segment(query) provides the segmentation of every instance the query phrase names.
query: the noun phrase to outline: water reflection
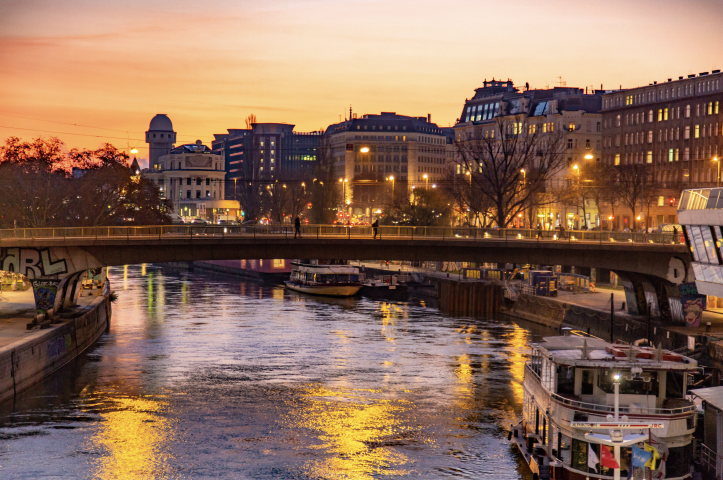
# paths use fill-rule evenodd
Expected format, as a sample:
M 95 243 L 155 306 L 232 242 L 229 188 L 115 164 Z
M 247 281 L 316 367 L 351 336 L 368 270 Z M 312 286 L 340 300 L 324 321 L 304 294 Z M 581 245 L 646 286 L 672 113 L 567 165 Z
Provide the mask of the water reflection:
M 506 441 L 506 430 L 521 411 L 523 365 L 531 332 L 505 320 L 451 319 L 422 303 L 316 298 L 227 277 L 188 272 L 149 265 L 112 269 L 109 276 L 120 293 L 110 330 L 94 349 L 48 381 L 19 396 L 16 402 L 0 406 L 0 466 L 3 478 L 34 478 L 61 472 L 76 478 L 258 478 L 335 479 L 480 477 L 488 474 L 504 480 L 521 478 L 521 461 Z

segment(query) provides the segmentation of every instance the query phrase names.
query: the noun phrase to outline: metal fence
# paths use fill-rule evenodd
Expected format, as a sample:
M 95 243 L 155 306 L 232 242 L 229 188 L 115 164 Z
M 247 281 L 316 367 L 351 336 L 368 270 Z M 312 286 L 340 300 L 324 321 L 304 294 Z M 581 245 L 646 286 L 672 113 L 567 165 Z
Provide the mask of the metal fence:
M 376 233 L 376 239 L 430 239 L 446 241 L 465 240 L 479 240 L 538 242 L 597 243 L 674 244 L 683 243 L 682 235 L 669 233 L 648 233 L 609 231 L 565 231 L 562 235 L 556 231 L 543 231 L 531 229 L 495 229 L 448 227 L 379 226 Z M 279 224 L 273 225 L 228 226 L 218 225 L 175 225 L 153 226 L 76 227 L 66 228 L 29 228 L 0 230 L 0 242 L 19 239 L 37 240 L 54 239 L 80 239 L 84 238 L 137 240 L 153 238 L 234 237 L 259 237 L 294 238 L 294 225 Z M 374 228 L 368 226 L 306 225 L 301 227 L 302 238 L 375 238 Z

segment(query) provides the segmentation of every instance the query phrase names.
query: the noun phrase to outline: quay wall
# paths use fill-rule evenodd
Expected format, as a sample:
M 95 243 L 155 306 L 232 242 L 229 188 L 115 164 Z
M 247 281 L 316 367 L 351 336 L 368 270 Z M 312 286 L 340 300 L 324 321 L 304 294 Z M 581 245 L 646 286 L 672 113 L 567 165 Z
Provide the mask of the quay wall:
M 0 402 L 13 398 L 17 394 L 42 380 L 72 360 L 95 342 L 108 327 L 111 317 L 111 304 L 109 296 L 101 296 L 92 304 L 92 308 L 78 317 L 65 320 L 46 329 L 32 332 L 26 337 L 0 349 Z
M 604 311 L 565 302 L 551 298 L 521 294 L 512 306 L 503 313 L 531 322 L 550 327 L 558 330 L 567 327 L 583 331 L 607 341 L 611 341 L 611 325 L 610 310 Z M 674 349 L 686 346 L 689 338 L 685 335 L 669 331 L 658 321 L 651 319 L 649 324 L 647 317 L 630 315 L 623 311 L 614 311 L 614 340 L 629 343 L 639 339 L 647 338 L 650 331 L 650 340 L 656 345 L 662 342 L 663 348 Z

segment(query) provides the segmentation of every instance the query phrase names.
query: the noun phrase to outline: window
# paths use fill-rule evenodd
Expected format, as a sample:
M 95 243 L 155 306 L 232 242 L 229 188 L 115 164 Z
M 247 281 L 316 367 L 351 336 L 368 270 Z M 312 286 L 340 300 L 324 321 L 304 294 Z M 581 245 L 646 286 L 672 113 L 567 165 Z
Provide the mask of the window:
M 690 137 L 690 126 L 686 126 L 684 132 L 684 139 L 689 139 Z
M 689 147 L 685 147 L 684 152 L 684 156 L 683 160 L 685 161 L 689 161 L 690 159 L 690 151 Z
M 648 142 L 649 144 L 653 143 L 653 132 L 652 130 L 648 132 Z
M 614 161 L 614 165 L 620 165 L 620 154 L 615 154 Z
M 186 198 L 190 199 L 191 197 L 192 192 L 191 190 L 187 190 L 187 194 Z
M 700 125 L 696 124 L 695 127 L 695 138 L 699 138 L 700 136 Z
M 189 178 L 187 178 L 187 185 L 191 185 L 192 184 L 192 180 L 189 176 Z
M 673 162 L 674 160 L 674 149 L 670 148 L 668 154 L 668 160 L 669 162 Z
M 567 142 L 567 149 L 569 150 L 573 149 L 573 139 L 569 138 Z
M 661 207 L 665 206 L 665 196 L 659 196 L 658 199 L 658 206 Z
M 685 118 L 690 118 L 691 112 L 691 107 L 690 105 L 686 105 L 685 110 Z
M 646 159 L 646 163 L 653 163 L 653 152 L 651 151 L 647 151 Z
M 616 126 L 619 127 L 621 126 L 621 115 L 618 114 L 616 117 Z
M 663 111 L 663 120 L 666 121 L 668 120 L 668 112 L 669 112 L 668 108 L 665 108 Z
M 658 109 L 658 122 L 662 121 L 663 119 L 663 111 L 662 109 Z

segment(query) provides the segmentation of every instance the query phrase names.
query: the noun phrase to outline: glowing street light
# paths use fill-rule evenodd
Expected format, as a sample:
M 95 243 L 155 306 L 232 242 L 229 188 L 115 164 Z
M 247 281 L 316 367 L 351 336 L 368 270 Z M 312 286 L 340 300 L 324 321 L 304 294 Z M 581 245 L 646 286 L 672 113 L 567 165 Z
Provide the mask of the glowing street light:
M 428 190 L 428 175 L 426 174 L 424 174 L 423 177 L 425 179 L 426 183 L 426 187 Z
M 134 148 L 130 150 L 130 153 L 135 154 L 139 153 L 138 152 L 138 149 L 136 148 Z
M 370 151 L 369 147 L 365 147 L 367 146 L 363 147 L 360 150 L 361 153 L 368 153 Z
M 590 160 L 593 159 L 593 155 L 589 153 L 584 156 L 584 157 L 586 160 Z
M 713 161 L 717 163 L 717 182 L 716 186 L 719 187 L 720 187 L 721 172 L 721 164 L 716 155 L 716 157 L 713 158 Z

